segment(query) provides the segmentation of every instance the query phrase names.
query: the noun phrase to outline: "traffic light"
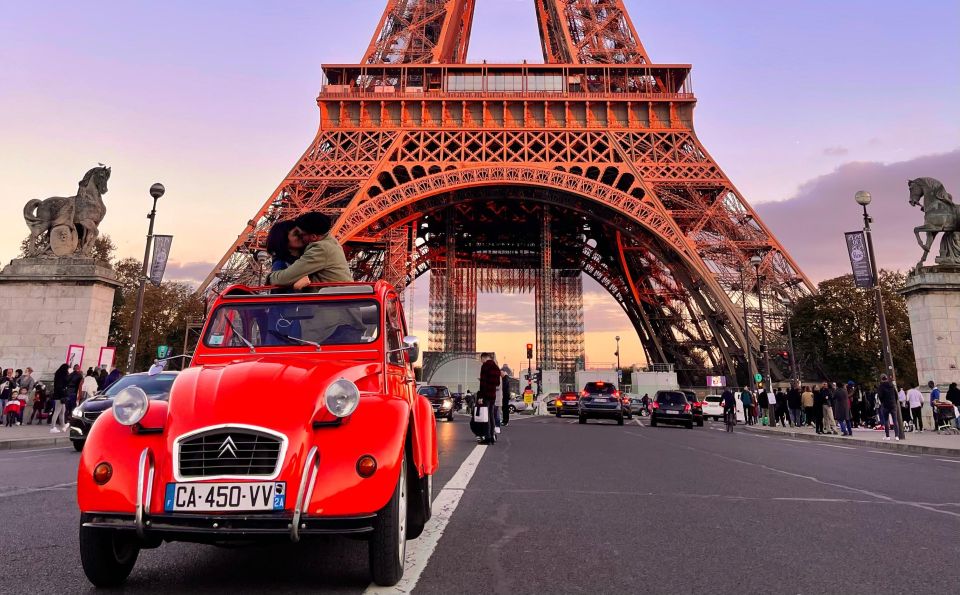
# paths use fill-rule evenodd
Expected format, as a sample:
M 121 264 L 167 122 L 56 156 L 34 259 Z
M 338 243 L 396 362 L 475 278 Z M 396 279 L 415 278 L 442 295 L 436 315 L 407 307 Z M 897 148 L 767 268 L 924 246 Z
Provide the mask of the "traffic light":
M 532 359 L 533 355 L 533 344 L 531 343 L 527 343 L 526 346 L 526 355 L 528 360 Z

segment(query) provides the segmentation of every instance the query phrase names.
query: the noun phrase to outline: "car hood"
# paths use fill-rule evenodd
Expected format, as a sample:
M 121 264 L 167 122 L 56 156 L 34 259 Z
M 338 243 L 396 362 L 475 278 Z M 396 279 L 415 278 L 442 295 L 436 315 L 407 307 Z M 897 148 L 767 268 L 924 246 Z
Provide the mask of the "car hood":
M 182 372 L 175 382 L 170 395 L 168 413 L 169 429 L 172 436 L 202 427 L 229 423 L 271 427 L 280 430 L 302 428 L 311 422 L 318 410 L 324 407 L 322 396 L 328 384 L 342 378 L 355 382 L 362 394 L 380 394 L 383 363 L 318 357 L 308 360 L 277 356 L 265 356 L 226 363 L 197 366 Z

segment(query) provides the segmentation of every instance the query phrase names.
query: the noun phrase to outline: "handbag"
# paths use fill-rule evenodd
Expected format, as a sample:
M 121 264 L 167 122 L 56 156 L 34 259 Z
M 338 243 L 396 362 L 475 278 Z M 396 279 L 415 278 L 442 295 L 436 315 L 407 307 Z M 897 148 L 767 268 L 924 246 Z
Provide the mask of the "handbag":
M 474 410 L 473 417 L 473 422 L 484 423 L 489 423 L 489 408 L 485 406 L 476 406 Z

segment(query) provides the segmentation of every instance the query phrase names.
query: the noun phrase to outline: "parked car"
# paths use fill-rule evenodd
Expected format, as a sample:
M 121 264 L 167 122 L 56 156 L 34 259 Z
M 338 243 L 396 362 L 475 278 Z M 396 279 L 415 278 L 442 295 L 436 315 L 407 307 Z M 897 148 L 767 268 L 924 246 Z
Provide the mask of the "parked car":
M 624 419 L 628 417 L 629 407 L 614 384 L 596 381 L 586 383 L 585 387 L 580 396 L 578 403 L 578 416 L 580 424 L 586 424 L 588 419 L 612 419 L 617 421 L 618 425 L 624 425 Z
M 561 417 L 565 415 L 579 415 L 578 410 L 578 402 L 579 396 L 577 392 L 568 391 L 560 394 L 555 403 L 556 416 Z
M 427 385 L 418 387 L 418 393 L 429 400 L 433 409 L 436 419 L 446 419 L 449 423 L 454 420 L 455 401 L 447 387 L 440 385 Z
M 103 412 L 111 408 L 115 396 L 127 388 L 133 386 L 139 387 L 146 394 L 149 399 L 153 399 L 166 401 L 169 395 L 170 389 L 179 372 L 171 371 L 150 375 L 146 373 L 135 373 L 126 375 L 115 382 L 103 391 L 84 401 L 72 410 L 69 421 L 70 427 L 69 436 L 73 446 L 78 452 L 82 450 L 94 423 Z
M 690 390 L 680 390 L 684 393 L 691 405 L 692 409 L 694 423 L 700 427 L 702 427 L 704 423 L 703 404 L 698 398 L 695 392 Z
M 134 567 L 141 549 L 178 541 L 233 546 L 288 540 L 295 543 L 309 536 L 339 534 L 368 539 L 370 575 L 377 585 L 394 586 L 403 576 L 407 541 L 419 536 L 432 513 L 432 477 L 438 466 L 436 427 L 430 401 L 417 393 L 412 365 L 420 355 L 417 338 L 407 336 L 401 301 L 392 285 L 376 282 L 312 284 L 308 293 L 288 293 L 277 288 L 234 286 L 215 297 L 191 365 L 176 378 L 167 401 L 150 400 L 142 389 L 130 385 L 115 396 L 111 409 L 101 414 L 80 456 L 77 478 L 80 559 L 86 576 L 98 588 L 122 585 Z M 163 566 L 163 554 L 152 559 Z
M 692 429 L 694 423 L 693 408 L 687 396 L 682 391 L 658 391 L 652 401 L 651 406 L 650 427 L 656 427 L 662 423 L 684 424 L 687 429 Z
M 647 411 L 643 404 L 643 401 L 641 397 L 633 396 L 629 398 L 629 404 L 630 410 L 633 415 L 642 416 L 648 415 Z
M 522 411 L 526 411 L 532 408 L 532 405 L 528 405 L 524 400 L 523 395 L 512 395 L 509 401 L 509 410 L 510 414 Z
M 702 409 L 704 417 L 710 417 L 717 422 L 723 418 L 722 396 L 713 394 L 715 395 L 707 395 L 704 400 Z

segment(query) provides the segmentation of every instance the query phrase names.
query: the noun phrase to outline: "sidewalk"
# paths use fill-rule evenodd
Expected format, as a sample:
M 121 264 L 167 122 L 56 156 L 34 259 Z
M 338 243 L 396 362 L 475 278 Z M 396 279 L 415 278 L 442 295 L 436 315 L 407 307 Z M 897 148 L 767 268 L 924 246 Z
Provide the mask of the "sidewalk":
M 891 441 L 884 441 L 884 431 L 854 428 L 852 437 L 844 437 L 840 435 L 817 435 L 813 427 L 783 428 L 779 426 L 772 428 L 759 425 L 753 426 L 742 426 L 748 430 L 813 441 L 822 441 L 842 444 L 867 446 L 877 449 L 884 449 L 921 454 L 948 456 L 960 456 L 960 435 L 940 435 L 932 431 L 906 433 L 903 441 L 896 441 L 891 431 Z
M 42 425 L 26 425 L 7 427 L 0 426 L 0 451 L 16 449 L 67 446 L 71 445 L 68 432 L 53 434 L 49 433 L 51 427 L 44 422 Z

